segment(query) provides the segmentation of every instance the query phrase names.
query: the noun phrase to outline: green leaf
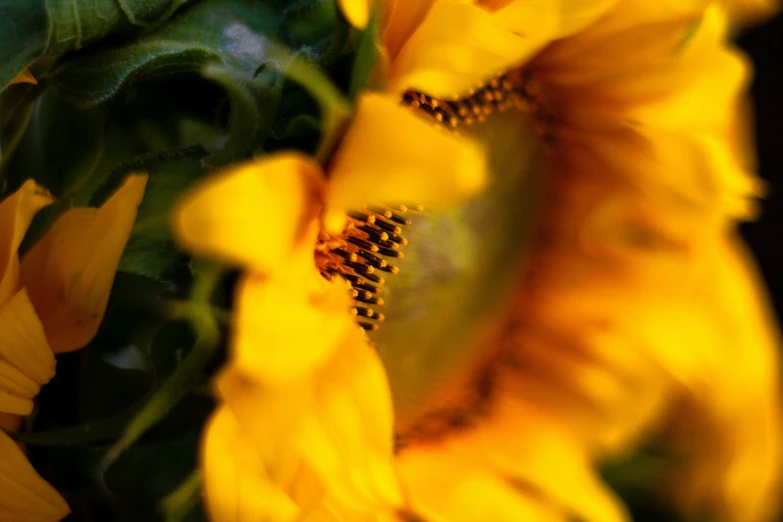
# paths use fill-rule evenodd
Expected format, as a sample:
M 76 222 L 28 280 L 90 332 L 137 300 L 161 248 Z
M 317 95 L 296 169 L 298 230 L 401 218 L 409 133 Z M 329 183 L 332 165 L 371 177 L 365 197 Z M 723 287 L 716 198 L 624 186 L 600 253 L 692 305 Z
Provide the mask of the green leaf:
M 335 35 L 334 30 L 338 21 L 338 10 L 334 0 L 294 0 L 287 4 L 284 14 L 288 37 L 288 43 L 295 47 L 302 47 L 307 46 L 311 48 L 326 47 L 325 44 Z M 341 34 L 343 42 L 346 36 Z
M 265 58 L 269 35 L 276 35 L 279 16 L 262 2 L 249 0 L 207 0 L 182 10 L 164 26 L 122 45 L 74 57 L 65 61 L 53 71 L 51 80 L 58 90 L 82 105 L 94 105 L 105 101 L 128 85 L 157 76 L 186 72 L 199 72 L 210 63 L 220 64 L 238 78 L 251 82 L 255 71 Z
M 0 172 L 4 175 L 9 161 L 14 152 L 21 141 L 28 126 L 39 90 L 38 86 L 29 84 L 17 84 L 0 93 L 0 141 Z
M 44 0 L 4 0 L 0 8 L 0 88 L 9 84 L 16 76 L 45 50 L 48 39 L 48 19 Z
M 59 201 L 38 212 L 21 249 L 25 250 L 44 234 L 57 217 L 74 204 L 74 198 L 82 187 L 90 181 L 103 156 L 104 134 L 106 111 L 102 108 L 80 109 L 51 90 L 46 90 L 40 98 L 29 122 L 32 132 L 27 133 L 20 156 L 13 161 L 9 180 L 11 188 L 15 188 L 25 180 L 31 177 L 51 191 Z M 9 143 L 12 151 L 21 140 L 20 135 L 15 141 L 9 137 Z M 18 117 L 23 117 L 27 111 L 21 106 Z M 10 89 L 1 96 L 7 96 L 14 89 Z
M 48 54 L 55 55 L 71 50 L 77 50 L 114 32 L 123 30 L 135 26 L 145 27 L 159 23 L 169 17 L 182 4 L 181 0 L 46 0 L 46 7 L 50 20 L 48 40 L 46 49 Z
M 177 271 L 187 270 L 187 260 L 174 244 L 171 229 L 171 209 L 177 200 L 193 182 L 204 174 L 205 170 L 201 163 L 205 151 L 198 149 L 192 149 L 184 152 L 178 157 L 153 157 L 148 160 L 125 166 L 122 171 L 135 171 L 148 173 L 149 177 L 143 201 L 139 208 L 138 216 L 119 266 L 120 271 L 141 275 L 160 281 L 170 280 Z M 123 177 L 124 173 L 117 176 Z
M 50 89 L 40 98 L 36 113 L 39 120 L 40 147 L 43 157 L 43 167 L 48 179 L 38 180 L 61 199 L 66 199 L 73 195 L 90 177 L 98 165 L 103 153 L 103 141 L 105 122 L 105 111 L 101 109 L 82 110 Z
M 200 72 L 225 85 L 228 81 L 234 87 L 227 90 L 235 109 L 232 124 L 232 135 L 227 143 L 227 150 L 221 160 L 236 157 L 245 143 L 250 141 L 242 136 L 257 135 L 260 125 L 270 128 L 274 116 L 264 95 L 273 96 L 277 86 L 272 75 L 260 73 L 272 68 L 303 86 L 321 107 L 324 123 L 324 135 L 319 156 L 325 158 L 333 147 L 351 111 L 350 105 L 326 76 L 301 53 L 292 52 L 274 40 L 277 36 L 279 16 L 263 3 L 249 0 L 207 0 L 183 11 L 166 25 L 125 45 L 67 60 L 52 73 L 51 81 L 62 93 L 80 104 L 88 106 L 106 101 L 128 85 L 156 76 L 187 72 Z M 248 96 L 255 94 L 256 129 L 251 129 L 254 117 L 246 114 L 238 115 L 235 110 L 248 111 Z
M 238 159 L 268 137 L 275 114 L 274 107 L 279 91 L 279 75 L 256 74 L 260 64 L 268 58 L 268 51 L 280 48 L 267 37 L 276 34 L 279 16 L 262 3 L 248 0 L 207 0 L 181 12 L 164 26 L 123 45 L 66 60 L 52 72 L 52 82 L 58 90 L 81 105 L 90 106 L 106 101 L 125 88 L 151 78 L 180 73 L 198 73 L 223 87 L 231 105 L 228 137 L 221 150 L 206 159 L 207 165 L 220 165 Z
M 56 56 L 72 50 L 78 50 L 109 35 L 135 28 L 141 28 L 156 24 L 170 17 L 183 2 L 182 0 L 5 0 L 0 7 L 0 87 L 6 86 L 16 75 L 41 55 Z
M 252 91 L 243 85 L 242 81 L 231 74 L 230 70 L 221 66 L 213 65 L 205 68 L 203 72 L 204 76 L 213 80 L 223 86 L 228 96 L 232 114 L 228 137 L 222 148 L 211 155 L 206 161 L 209 165 L 219 165 L 228 163 L 239 158 L 256 143 L 256 138 L 260 133 L 263 126 L 267 132 L 271 129 L 271 113 L 273 107 L 269 108 L 270 115 L 262 124 L 262 119 Z

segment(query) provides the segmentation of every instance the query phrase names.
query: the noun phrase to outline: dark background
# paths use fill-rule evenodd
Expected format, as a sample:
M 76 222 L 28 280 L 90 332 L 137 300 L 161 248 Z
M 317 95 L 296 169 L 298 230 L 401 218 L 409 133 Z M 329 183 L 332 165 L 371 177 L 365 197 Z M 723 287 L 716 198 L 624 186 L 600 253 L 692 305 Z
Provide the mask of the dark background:
M 779 318 L 783 319 L 783 244 L 783 166 L 783 16 L 778 16 L 765 24 L 739 35 L 738 43 L 751 57 L 756 67 L 756 73 L 752 88 L 752 93 L 756 115 L 756 132 L 760 174 L 770 185 L 770 192 L 764 204 L 763 214 L 758 221 L 743 225 L 742 231 L 756 255 L 766 281 Z

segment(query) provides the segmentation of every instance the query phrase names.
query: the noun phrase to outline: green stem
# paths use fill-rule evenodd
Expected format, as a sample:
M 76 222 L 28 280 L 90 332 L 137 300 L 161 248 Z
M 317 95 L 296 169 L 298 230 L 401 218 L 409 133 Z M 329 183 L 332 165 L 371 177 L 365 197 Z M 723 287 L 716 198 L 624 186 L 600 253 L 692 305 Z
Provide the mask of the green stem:
M 76 426 L 32 433 L 9 433 L 14 439 L 32 445 L 55 446 L 77 446 L 95 443 L 115 438 L 121 433 L 129 422 L 139 411 L 139 407 L 134 407 L 128 410 L 115 415 Z
M 162 500 L 161 507 L 165 515 L 166 522 L 181 522 L 194 508 L 198 501 L 201 482 L 201 478 L 199 470 L 195 470 L 182 482 L 178 488 Z
M 352 113 L 352 104 L 344 98 L 337 88 L 314 64 L 282 47 L 269 45 L 268 54 L 270 58 L 269 64 L 278 68 L 285 76 L 298 83 L 309 92 L 321 107 L 324 123 L 323 135 L 315 156 L 322 165 L 327 161 L 340 139 Z
M 222 274 L 222 269 L 215 265 L 201 263 L 195 261 L 198 278 L 191 294 L 191 300 L 171 303 L 172 317 L 186 319 L 190 321 L 195 331 L 196 340 L 192 350 L 128 425 L 123 435 L 109 450 L 102 460 L 102 465 L 105 470 L 127 449 L 171 411 L 199 382 L 204 369 L 213 356 L 220 340 L 220 333 L 210 300 Z

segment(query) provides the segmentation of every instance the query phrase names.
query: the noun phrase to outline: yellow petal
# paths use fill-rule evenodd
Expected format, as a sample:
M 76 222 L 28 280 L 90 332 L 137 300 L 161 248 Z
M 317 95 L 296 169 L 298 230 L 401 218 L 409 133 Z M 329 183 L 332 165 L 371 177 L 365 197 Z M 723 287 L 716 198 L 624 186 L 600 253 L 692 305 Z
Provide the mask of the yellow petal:
M 365 95 L 360 99 L 356 114 L 331 162 L 329 169 L 330 178 L 328 204 L 330 213 L 340 213 L 369 204 L 420 204 L 430 208 L 441 208 L 467 197 L 481 189 L 487 176 L 484 152 L 475 142 L 449 134 L 433 124 L 424 120 L 408 109 L 399 106 L 396 100 L 378 95 Z
M 703 509 L 736 513 L 732 520 L 765 521 L 780 480 L 779 339 L 759 287 L 734 241 L 724 239 L 726 222 L 693 228 L 688 222 L 647 229 L 645 221 L 656 226 L 667 207 L 651 203 L 643 192 L 633 192 L 605 168 L 592 169 L 581 160 L 578 168 L 569 169 L 559 181 L 559 197 L 547 205 L 550 227 L 545 247 L 539 250 L 535 282 L 526 298 L 525 323 L 547 344 L 539 349 L 525 336 L 518 358 L 529 375 L 516 381 L 548 382 L 549 398 L 538 388 L 541 411 L 557 411 L 562 422 L 591 428 L 579 430 L 602 452 L 626 451 L 667 413 L 672 404 L 687 404 L 687 411 L 674 426 L 683 432 L 674 439 L 696 462 L 680 469 L 672 488 L 680 502 L 696 511 Z M 586 232 L 592 209 L 608 194 L 630 198 L 622 210 L 603 218 L 600 230 Z M 574 407 L 565 410 L 556 406 L 569 397 Z M 591 369 L 596 363 L 605 366 L 600 373 Z M 682 235 L 683 224 L 691 231 Z
M 18 445 L 4 433 L 0 430 L 0 522 L 57 522 L 67 515 L 70 511 L 66 503 L 56 490 L 39 476 L 30 464 Z
M 692 409 L 682 424 L 697 423 L 696 434 L 687 432 L 680 442 L 696 460 L 678 483 L 678 495 L 692 508 L 706 507 L 714 512 L 721 510 L 733 514 L 736 519 L 752 521 L 768 520 L 769 514 L 775 510 L 783 469 L 781 382 L 779 369 L 781 342 L 780 333 L 755 268 L 740 241 L 730 238 L 713 246 L 697 260 L 690 289 L 664 313 L 652 318 L 646 333 L 657 361 L 677 376 L 692 393 Z
M 548 43 L 574 34 L 600 19 L 605 14 L 616 4 L 619 0 L 553 0 L 545 2 L 531 2 L 527 0 L 491 0 L 477 2 L 481 5 L 493 4 L 493 18 L 514 33 L 524 36 L 528 41 L 528 46 L 537 41 Z M 707 0 L 694 0 L 702 2 Z
M 396 475 L 392 467 L 393 449 L 392 405 L 388 382 L 380 359 L 359 328 L 355 327 L 347 333 L 334 359 L 317 375 L 313 396 L 314 401 L 312 413 L 303 424 L 300 442 L 302 454 L 331 488 L 334 504 L 356 511 L 375 512 L 379 506 L 396 505 L 402 500 Z
M 413 455 L 403 455 L 401 459 L 401 473 L 405 480 L 411 503 L 410 511 L 423 520 L 443 522 L 470 522 L 478 520 L 490 520 L 498 522 L 559 522 L 565 520 L 556 508 L 536 498 L 536 493 L 528 494 L 522 488 L 515 490 L 512 483 L 481 468 L 472 468 L 469 463 L 436 455 L 431 459 L 418 459 Z
M 255 382 L 236 368 L 229 369 L 218 382 L 221 396 L 253 441 L 265 465 L 264 471 L 297 505 L 314 509 L 330 509 L 338 513 L 362 513 L 366 516 L 384 506 L 395 505 L 400 501 L 400 494 L 393 468 L 391 398 L 382 365 L 360 329 L 354 326 L 345 335 L 331 360 L 299 379 L 271 386 Z M 288 345 L 290 350 L 305 349 L 293 342 Z
M 32 412 L 32 400 L 37 394 L 41 386 L 49 381 L 55 374 L 55 360 L 46 338 L 43 327 L 24 288 L 0 307 L 0 412 L 5 412 L 26 415 Z
M 43 238 L 25 255 L 21 265 L 21 279 L 42 322 L 49 342 L 55 353 L 75 350 L 87 344 L 95 334 L 103 316 L 117 267 L 134 223 L 138 206 L 142 199 L 147 177 L 142 175 L 131 175 L 117 192 L 100 208 L 76 208 L 66 211 L 52 226 Z
M 26 83 L 37 84 L 37 82 L 33 75 L 30 73 L 29 69 L 25 69 L 25 70 L 21 72 L 18 76 L 11 81 L 11 84 L 20 83 Z
M 291 498 L 270 480 L 264 463 L 255 445 L 229 408 L 222 406 L 216 412 L 206 427 L 202 450 L 203 487 L 207 506 L 211 519 L 215 522 L 236 522 L 267 521 L 283 522 L 296 520 L 300 510 Z
M 342 11 L 347 20 L 355 27 L 359 29 L 364 29 L 367 25 L 369 20 L 371 4 L 370 3 L 371 0 L 339 0 L 339 4 Z
M 390 58 L 394 59 L 403 45 L 424 19 L 435 0 L 386 0 L 380 4 L 386 10 L 384 18 L 385 26 L 382 39 L 383 45 Z
M 267 273 L 277 269 L 286 262 L 320 209 L 324 190 L 324 182 L 320 167 L 310 158 L 297 154 L 287 153 L 271 155 L 260 160 L 253 160 L 226 170 L 206 180 L 187 194 L 177 207 L 174 216 L 174 229 L 178 240 L 183 247 L 195 253 L 220 259 L 228 263 L 251 266 L 258 271 Z
M 546 41 L 540 38 L 528 38 L 513 33 L 490 13 L 477 6 L 454 0 L 442 0 L 435 3 L 417 29 L 407 40 L 391 65 L 389 88 L 399 92 L 409 88 L 418 90 L 439 98 L 454 98 L 507 71 L 511 66 L 522 62 L 540 48 Z
M 650 3 L 629 0 L 610 15 L 584 32 L 555 44 L 537 58 L 532 67 L 541 81 L 540 90 L 546 94 L 544 103 L 557 108 L 564 124 L 554 131 L 559 134 L 560 156 L 590 155 L 600 157 L 605 171 L 618 178 L 627 177 L 668 208 L 670 216 L 676 210 L 700 213 L 703 220 L 721 213 L 747 219 L 754 209 L 752 199 L 758 195 L 758 183 L 749 172 L 752 168 L 744 120 L 739 100 L 746 87 L 749 69 L 747 62 L 725 46 L 726 24 L 724 13 L 715 8 L 708 9 L 695 27 L 692 14 L 672 21 L 646 23 L 633 27 L 623 25 L 626 18 L 652 9 Z M 633 57 L 621 50 L 634 48 Z M 565 158 L 578 167 L 579 161 Z M 662 14 L 650 13 L 653 18 Z
M 34 216 L 41 208 L 52 203 L 53 199 L 50 193 L 41 187 L 32 180 L 28 180 L 13 194 L 0 203 L 0 303 L 2 303 L 18 290 L 19 278 L 19 261 L 17 251 Z
M 733 20 L 742 24 L 753 23 L 758 23 L 780 11 L 781 7 L 781 0 L 722 0 Z
M 19 370 L 7 363 L 3 361 L 0 364 L 0 411 L 16 415 L 29 415 L 33 409 L 33 400 L 40 390 L 40 386 L 34 381 L 25 375 Z
M 580 432 L 572 427 L 562 415 L 559 404 L 537 403 L 536 397 L 526 395 L 513 387 L 519 375 L 510 374 L 495 382 L 497 394 L 489 415 L 482 417 L 475 427 L 433 444 L 416 444 L 404 449 L 398 457 L 398 467 L 413 508 L 429 520 L 481 520 L 480 510 L 491 510 L 490 520 L 511 520 L 555 521 L 576 519 L 594 522 L 627 522 L 629 518 L 620 502 L 599 479 L 591 461 L 591 453 Z
M 417 28 L 406 41 L 391 67 L 390 88 L 397 90 L 412 88 L 439 98 L 455 98 L 527 61 L 549 43 L 580 30 L 601 17 L 617 0 L 556 0 L 549 2 L 531 2 L 527 0 L 515 0 L 503 2 L 485 2 L 493 5 L 476 5 L 456 0 L 442 0 L 435 3 Z
M 280 278 L 255 275 L 248 276 L 239 286 L 237 297 L 237 312 L 236 327 L 233 342 L 233 358 L 237 366 L 250 375 L 263 382 L 280 383 L 310 372 L 325 361 L 333 352 L 347 329 L 353 327 L 350 312 L 350 300 L 348 288 L 341 284 L 328 282 L 321 277 L 314 266 L 311 253 L 309 270 L 297 271 L 292 277 Z

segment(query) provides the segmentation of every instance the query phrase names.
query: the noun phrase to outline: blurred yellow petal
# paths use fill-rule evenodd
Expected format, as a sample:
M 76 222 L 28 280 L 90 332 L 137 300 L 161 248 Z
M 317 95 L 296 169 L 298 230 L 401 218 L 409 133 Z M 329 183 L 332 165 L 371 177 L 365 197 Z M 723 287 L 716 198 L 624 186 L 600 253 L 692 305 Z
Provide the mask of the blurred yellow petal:
M 257 160 L 252 160 L 228 169 L 206 180 L 186 195 L 175 211 L 174 227 L 179 243 L 197 254 L 214 257 L 228 263 L 246 265 L 265 273 L 275 270 L 288 260 L 292 251 L 301 241 L 311 222 L 320 211 L 325 186 L 321 169 L 313 159 L 294 153 L 279 153 Z
M 275 485 L 269 477 L 263 461 L 254 442 L 248 435 L 229 408 L 223 406 L 218 408 L 206 427 L 202 448 L 203 484 L 206 503 L 211 519 L 215 522 L 242 522 L 265 521 L 285 522 L 297 520 L 300 510 L 294 501 L 285 494 L 279 486 Z
M 348 21 L 355 27 L 359 29 L 364 29 L 367 25 L 369 20 L 371 4 L 371 0 L 339 0 L 339 3 L 341 10 Z
M 539 41 L 548 43 L 565 37 L 578 32 L 599 19 L 620 1 L 616 0 L 554 0 L 543 2 L 532 2 L 528 0 L 490 0 L 476 2 L 480 5 L 491 9 L 494 19 L 514 33 L 525 37 L 527 47 Z M 702 2 L 706 0 L 696 0 Z
M 26 83 L 37 84 L 36 80 L 29 70 L 30 69 L 26 69 L 21 72 L 18 76 L 11 81 L 11 84 L 20 83 Z
M 516 0 L 496 2 L 480 2 L 476 5 L 456 0 L 440 0 L 435 2 L 415 31 L 410 35 L 391 65 L 390 89 L 401 91 L 409 87 L 432 96 L 449 99 L 464 95 L 480 85 L 507 72 L 511 68 L 522 65 L 548 44 L 578 31 L 601 17 L 618 0 L 556 0 L 549 2 L 531 2 L 527 0 Z
M 696 26 L 692 14 L 671 21 L 655 22 L 658 13 L 651 13 L 652 22 L 629 28 L 621 23 L 625 16 L 656 9 L 642 0 L 628 0 L 612 14 L 582 33 L 555 44 L 539 56 L 531 67 L 544 103 L 554 108 L 563 123 L 555 132 L 559 135 L 560 161 L 568 161 L 572 167 L 592 163 L 596 159 L 578 160 L 573 156 L 592 156 L 605 164 L 600 168 L 620 178 L 627 177 L 668 209 L 669 216 L 691 212 L 688 218 L 705 220 L 726 214 L 747 219 L 755 208 L 751 200 L 758 195 L 758 183 L 749 172 L 752 166 L 739 98 L 747 85 L 749 70 L 746 61 L 725 46 L 726 15 L 716 8 L 707 9 Z M 626 45 L 635 49 L 634 57 L 622 52 Z
M 138 206 L 142 199 L 147 177 L 142 175 L 131 175 L 117 192 L 99 208 L 76 208 L 66 211 L 52 226 L 43 238 L 31 248 L 21 263 L 21 282 L 26 288 L 44 327 L 49 342 L 55 353 L 75 350 L 87 344 L 95 334 L 102 319 L 119 262 L 135 220 Z
M 398 467 L 413 509 L 427 519 L 440 520 L 476 520 L 479 512 L 492 512 L 491 520 L 565 521 L 575 519 L 593 522 L 625 522 L 630 520 L 620 501 L 601 481 L 592 464 L 592 456 L 580 433 L 565 422 L 559 404 L 537 403 L 534 396 L 526 396 L 514 388 L 518 378 L 525 376 L 508 370 L 502 380 L 495 383 L 502 395 L 494 402 L 490 414 L 484 417 L 474 428 L 429 444 L 425 443 L 404 448 L 398 456 Z
M 306 419 L 302 428 L 301 451 L 330 487 L 336 505 L 347 506 L 358 511 L 373 512 L 373 507 L 395 505 L 401 501 L 401 495 L 393 467 L 393 411 L 388 382 L 380 359 L 361 330 L 355 327 L 348 331 L 333 359 L 315 377 L 313 415 Z
M 554 507 L 538 499 L 535 491 L 529 492 L 521 485 L 516 488 L 512 481 L 489 473 L 482 467 L 471 468 L 470 464 L 441 456 L 430 459 L 420 459 L 403 456 L 400 466 L 410 492 L 411 511 L 423 520 L 438 522 L 471 522 L 479 520 L 490 520 L 500 522 L 563 522 L 567 519 Z
M 238 367 L 262 382 L 281 383 L 311 371 L 322 363 L 330 356 L 347 329 L 353 327 L 350 311 L 349 289 L 345 286 L 329 283 L 322 278 L 313 264 L 311 255 L 311 265 L 308 271 L 299 271 L 299 277 L 285 279 L 267 278 L 259 275 L 249 276 L 239 286 L 237 301 L 237 322 L 234 337 L 233 357 Z M 296 332 L 296 346 L 291 346 L 292 332 Z
M 388 384 L 378 357 L 368 345 L 362 332 L 354 325 L 342 338 L 332 358 L 307 376 L 273 386 L 255 382 L 236 368 L 230 368 L 219 380 L 220 395 L 255 445 L 265 467 L 258 475 L 268 477 L 301 508 L 323 503 L 338 513 L 372 513 L 384 506 L 394 505 L 400 501 L 400 494 L 392 464 L 392 413 Z
M 739 22 L 740 24 L 755 23 L 761 22 L 779 12 L 783 6 L 779 0 L 722 0 L 734 22 Z
M 444 207 L 479 191 L 487 178 L 485 154 L 475 142 L 452 135 L 421 118 L 409 109 L 402 107 L 392 98 L 375 95 L 365 95 L 360 99 L 356 114 L 330 164 L 328 208 L 330 213 L 340 213 L 369 204 L 385 203 L 392 205 L 417 203 L 431 209 Z
M 754 266 L 738 239 L 732 238 L 714 244 L 698 258 L 693 270 L 690 287 L 682 290 L 681 298 L 658 316 L 652 316 L 644 331 L 649 340 L 657 361 L 675 375 L 692 393 L 693 406 L 681 426 L 697 424 L 695 431 L 677 439 L 696 462 L 680 472 L 676 493 L 694 511 L 704 509 L 732 514 L 734 520 L 768 520 L 775 508 L 783 471 L 783 456 L 779 442 L 783 436 L 781 424 L 781 391 L 779 381 L 779 352 L 783 344 Z
M 389 88 L 397 93 L 409 88 L 418 90 L 439 98 L 453 98 L 466 93 L 478 85 L 505 72 L 513 65 L 520 64 L 541 48 L 545 40 L 517 35 L 510 31 L 490 13 L 477 6 L 454 0 L 441 0 L 434 3 L 426 17 L 405 43 L 391 66 Z
M 426 16 L 435 0 L 388 0 L 379 3 L 385 8 L 385 26 L 382 39 L 384 47 L 390 58 L 394 59 L 403 45 Z
M 47 383 L 55 374 L 55 360 L 46 338 L 43 327 L 31 303 L 26 290 L 24 288 L 0 307 L 0 411 L 23 415 L 29 414 L 32 410 L 32 400 L 42 385 Z
M 70 511 L 66 503 L 56 490 L 40 477 L 33 468 L 17 444 L 10 437 L 0 430 L 0 522 L 57 522 L 67 515 Z
M 19 280 L 19 268 L 18 249 L 35 214 L 42 208 L 52 203 L 53 199 L 50 193 L 31 180 L 28 180 L 13 194 L 0 203 L 0 303 L 2 303 L 18 290 Z

